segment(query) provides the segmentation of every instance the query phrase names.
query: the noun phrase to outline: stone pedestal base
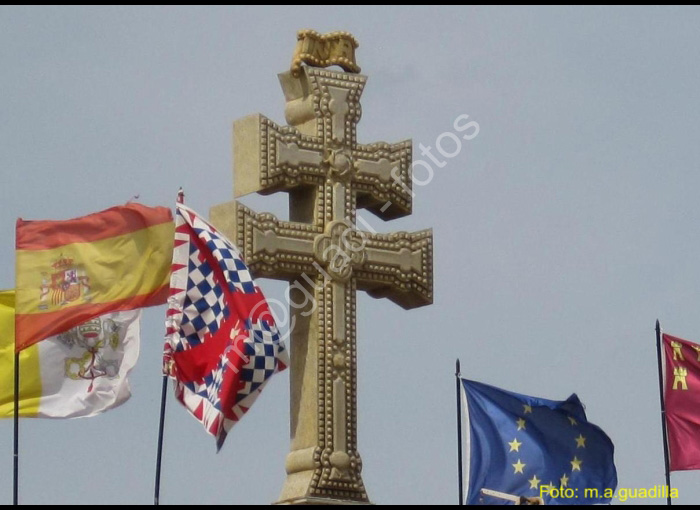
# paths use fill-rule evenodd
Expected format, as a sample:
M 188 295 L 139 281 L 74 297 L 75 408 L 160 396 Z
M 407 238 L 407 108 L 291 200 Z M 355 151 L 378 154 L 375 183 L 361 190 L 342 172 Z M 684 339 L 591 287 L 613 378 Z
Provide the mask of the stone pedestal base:
M 342 481 L 333 479 L 339 474 L 334 468 L 327 471 L 320 467 L 309 469 L 297 469 L 301 467 L 294 462 L 303 459 L 303 451 L 298 451 L 289 455 L 287 459 L 287 475 L 279 499 L 275 504 L 302 504 L 325 505 L 364 505 L 371 504 L 365 491 L 359 471 L 353 473 L 356 477 L 353 481 L 349 479 Z
M 340 500 L 325 498 L 304 497 L 302 498 L 297 498 L 280 501 L 273 504 L 278 505 L 346 505 L 372 505 L 372 503 L 364 502 L 356 502 L 344 500 Z

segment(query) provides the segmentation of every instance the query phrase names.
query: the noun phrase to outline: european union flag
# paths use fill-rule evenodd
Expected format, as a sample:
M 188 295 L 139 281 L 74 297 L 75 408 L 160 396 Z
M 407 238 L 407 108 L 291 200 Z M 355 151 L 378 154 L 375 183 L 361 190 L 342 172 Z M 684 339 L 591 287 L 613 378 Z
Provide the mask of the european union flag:
M 468 418 L 467 438 L 469 464 L 467 504 L 503 504 L 502 500 L 483 494 L 480 489 L 488 489 L 524 497 L 542 497 L 546 504 L 597 504 L 610 502 L 617 485 L 617 476 L 613 458 L 614 447 L 607 435 L 598 427 L 587 421 L 583 405 L 574 393 L 565 401 L 555 401 L 518 394 L 473 381 L 461 379 L 467 402 L 466 411 Z

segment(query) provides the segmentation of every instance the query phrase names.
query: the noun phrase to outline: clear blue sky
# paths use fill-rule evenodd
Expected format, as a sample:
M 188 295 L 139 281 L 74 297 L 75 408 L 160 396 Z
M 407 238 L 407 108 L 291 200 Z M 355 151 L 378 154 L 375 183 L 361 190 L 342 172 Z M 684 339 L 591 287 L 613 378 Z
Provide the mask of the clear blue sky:
M 657 316 L 668 333 L 700 342 L 700 214 L 696 203 L 700 187 L 698 125 L 700 114 L 700 10 L 695 7 L 89 7 L 0 7 L 0 12 L 0 205 L 0 289 L 14 285 L 14 228 L 16 219 L 66 219 L 105 209 L 138 195 L 143 204 L 173 206 L 178 186 L 185 188 L 187 204 L 205 215 L 211 206 L 232 200 L 232 121 L 255 111 L 283 123 L 284 99 L 275 75 L 288 69 L 298 29 L 348 30 L 359 39 L 358 60 L 368 78 L 358 132 L 360 142 L 414 140 L 414 158 L 420 157 L 418 143 L 431 147 L 462 113 L 479 123 L 481 132 L 435 172 L 431 183 L 417 187 L 412 217 L 386 223 L 363 214 L 380 231 L 435 229 L 435 304 L 409 312 L 361 294 L 358 305 L 359 443 L 367 491 L 374 503 L 456 503 L 454 360 L 461 357 L 464 376 L 515 391 L 557 400 L 576 392 L 585 404 L 590 421 L 602 427 L 614 441 L 620 488 L 650 487 L 664 482 L 654 327 Z M 28 503 L 151 504 L 160 393 L 160 366 L 165 308 L 158 306 L 143 315 L 141 358 L 132 377 L 133 398 L 122 407 L 96 418 L 69 421 L 23 420 L 21 430 L 21 502 Z M 276 375 L 217 456 L 213 439 L 170 397 L 167 416 L 162 503 L 268 504 L 279 497 L 289 442 L 288 373 Z M 12 422 L 6 419 L 0 427 L 0 503 L 11 503 Z M 699 501 L 698 472 L 683 472 L 671 476 L 684 504 Z M 242 201 L 256 210 L 286 215 L 285 196 L 247 197 Z M 269 298 L 283 299 L 284 284 L 267 280 L 260 282 Z

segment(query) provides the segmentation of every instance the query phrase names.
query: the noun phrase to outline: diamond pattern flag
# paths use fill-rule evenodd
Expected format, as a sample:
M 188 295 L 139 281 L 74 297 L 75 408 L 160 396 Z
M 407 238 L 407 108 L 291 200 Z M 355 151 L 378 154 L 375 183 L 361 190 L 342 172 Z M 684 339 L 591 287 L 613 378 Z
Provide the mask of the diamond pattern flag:
M 214 227 L 186 206 L 178 202 L 175 223 L 175 237 L 166 326 L 166 338 L 164 352 L 164 372 L 174 380 L 176 397 L 216 440 L 218 450 L 222 446 L 229 430 L 249 409 L 272 375 L 285 369 L 289 363 L 288 354 L 267 303 L 235 246 Z
M 575 394 L 564 401 L 555 401 L 514 393 L 476 382 L 462 379 L 462 385 L 467 404 L 465 413 L 468 417 L 467 438 L 469 464 L 467 504 L 499 504 L 504 502 L 483 493 L 482 488 L 525 498 L 542 498 L 545 504 L 591 504 L 608 503 L 612 498 L 618 482 L 613 457 L 613 443 L 600 428 L 588 422 L 583 406 Z

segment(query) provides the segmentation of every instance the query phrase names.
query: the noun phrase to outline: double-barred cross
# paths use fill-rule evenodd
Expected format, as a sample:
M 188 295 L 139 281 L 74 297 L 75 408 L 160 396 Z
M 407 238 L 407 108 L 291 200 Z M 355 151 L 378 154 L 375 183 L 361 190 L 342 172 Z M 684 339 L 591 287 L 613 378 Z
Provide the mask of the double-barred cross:
M 287 477 L 279 502 L 297 503 L 351 501 L 369 502 L 361 476 L 362 464 L 357 445 L 356 322 L 356 290 L 364 290 L 374 297 L 385 297 L 408 309 L 432 303 L 432 231 L 385 233 L 357 230 L 357 208 L 365 208 L 385 220 L 410 214 L 412 205 L 412 145 L 410 140 L 395 144 L 379 143 L 364 145 L 356 142 L 356 127 L 361 115 L 359 99 L 366 81 L 366 76 L 303 66 L 296 76 L 290 72 L 279 75 L 286 100 L 285 116 L 289 126 L 280 126 L 258 113 L 239 120 L 234 123 L 234 186 L 236 198 L 254 192 L 266 194 L 282 191 L 290 193 L 289 221 L 282 221 L 270 214 L 257 214 L 236 201 L 211 208 L 211 221 L 235 242 L 254 275 L 290 281 L 291 415 L 291 449 L 286 462 Z

